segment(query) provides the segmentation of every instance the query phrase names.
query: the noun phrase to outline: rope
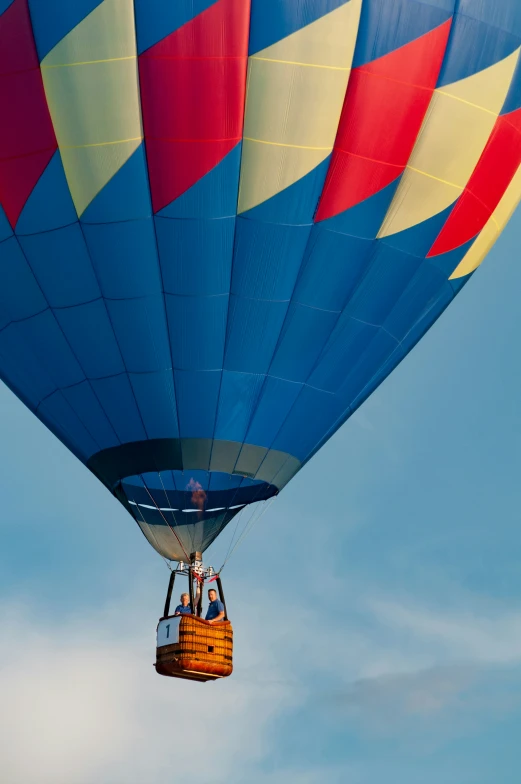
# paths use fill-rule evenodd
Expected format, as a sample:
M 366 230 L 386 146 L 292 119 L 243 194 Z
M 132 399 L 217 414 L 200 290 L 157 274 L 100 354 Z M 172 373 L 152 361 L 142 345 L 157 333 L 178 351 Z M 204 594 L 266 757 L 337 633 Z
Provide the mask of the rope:
M 150 525 L 146 521 L 140 508 L 138 503 L 134 500 L 135 505 L 138 512 L 141 517 L 142 523 L 146 526 L 150 533 L 156 543 L 156 549 L 159 553 L 159 544 L 155 535 Z M 172 572 L 171 564 L 165 556 L 161 555 L 166 565 L 170 572 Z
M 149 490 L 142 474 L 139 475 L 143 482 L 144 487 L 157 510 L 166 524 L 170 529 L 174 535 L 178 542 L 185 556 L 186 563 L 190 563 L 190 558 L 183 545 L 179 537 L 166 518 L 163 514 Z
M 177 526 L 177 523 L 174 509 L 172 508 L 172 504 L 169 498 L 160 472 L 158 472 L 158 474 L 165 496 L 167 504 L 167 506 L 170 510 L 173 520 L 175 526 Z
M 264 502 L 264 507 L 259 507 L 254 511 L 246 525 L 244 530 L 231 550 L 227 555 L 218 573 L 220 574 L 235 551 L 244 541 L 247 535 L 252 531 L 254 527 L 260 520 L 266 512 L 269 509 L 275 498 L 275 496 Z M 260 512 L 256 518 L 255 517 L 255 513 Z

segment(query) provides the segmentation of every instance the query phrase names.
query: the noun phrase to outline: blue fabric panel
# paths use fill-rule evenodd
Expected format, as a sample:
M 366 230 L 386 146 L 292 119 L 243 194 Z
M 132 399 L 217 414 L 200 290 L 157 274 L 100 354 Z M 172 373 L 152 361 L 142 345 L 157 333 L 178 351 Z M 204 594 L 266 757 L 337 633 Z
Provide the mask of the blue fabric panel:
M 46 423 L 50 423 L 53 430 L 63 442 L 84 460 L 99 451 L 99 446 L 86 429 L 81 421 L 72 409 L 60 391 L 57 391 L 40 405 L 38 414 Z
M 326 229 L 362 238 L 373 239 L 377 236 L 402 177 L 402 174 L 390 184 L 367 199 L 337 215 L 320 222 L 317 225 Z
M 346 308 L 346 314 L 359 320 L 371 324 L 382 325 L 385 319 L 406 286 L 416 272 L 420 263 L 419 259 L 396 250 L 382 243 L 378 244 L 370 266 Z
M 358 67 L 380 58 L 418 38 L 444 23 L 452 16 L 456 0 L 391 0 L 364 0 L 353 66 Z
M 204 297 L 178 297 L 167 294 L 166 301 L 173 363 L 176 368 L 188 370 L 214 370 L 222 368 L 226 331 L 226 323 L 228 308 L 228 296 Z
M 177 485 L 175 480 L 174 472 L 172 471 L 166 471 L 157 475 L 160 479 L 160 483 L 168 490 L 177 491 Z M 175 472 L 175 473 L 179 473 L 182 477 L 182 472 Z
M 270 370 L 270 374 L 278 377 L 297 382 L 305 382 L 319 357 L 338 319 L 338 314 L 328 311 L 324 311 L 293 303 L 289 309 L 281 336 Z
M 363 390 L 353 400 L 349 409 L 350 415 L 369 397 L 405 357 L 407 352 L 400 346 L 396 346 L 394 350 L 390 355 L 387 361 L 382 364 L 376 373 L 374 373 L 370 381 L 365 386 Z
M 56 317 L 76 357 L 83 369 L 87 378 L 99 378 L 122 373 L 125 369 L 104 302 L 98 300 L 87 304 L 64 309 L 56 311 Z
M 154 226 L 152 219 L 139 220 L 110 224 L 82 225 L 86 242 L 99 283 L 104 296 L 113 299 L 121 299 L 155 294 L 162 291 L 161 277 L 157 256 Z
M 221 381 L 221 371 L 188 371 L 176 370 L 174 375 L 180 432 L 180 437 L 201 438 L 213 438 L 219 392 Z
M 138 50 L 140 54 L 201 13 L 218 0 L 176 0 L 172 2 L 168 0 L 134 0 L 138 46 Z
M 70 193 L 59 150 L 53 156 L 31 193 L 18 219 L 16 226 L 16 234 L 32 234 L 52 230 L 75 223 L 77 219 L 77 214 Z
M 431 257 L 428 260 L 430 264 L 442 270 L 447 279 L 451 276 L 468 251 L 474 243 L 476 239 L 472 239 L 463 245 L 453 250 L 446 253 Z
M 32 318 L 19 322 L 18 326 L 20 334 L 39 359 L 58 388 L 72 385 L 84 380 L 85 376 L 66 339 L 54 315 L 50 310 L 46 311 Z
M 295 2 L 295 0 L 252 0 L 251 5 L 250 40 L 249 53 L 253 54 L 267 47 L 312 23 L 321 17 L 344 4 L 348 0 L 306 0 L 302 2 Z
M 89 382 L 85 382 L 62 390 L 63 397 L 81 421 L 86 429 L 98 446 L 100 450 L 119 445 L 119 441 Z
M 508 114 L 521 108 L 521 63 L 519 60 L 518 62 L 515 73 L 504 105 L 501 114 Z
M 455 296 L 451 286 L 447 285 L 444 289 L 442 289 L 438 298 L 431 307 L 409 332 L 404 338 L 401 348 L 406 355 L 416 344 L 436 321 L 448 306 Z
M 305 305 L 332 311 L 339 311 L 343 308 L 359 281 L 375 249 L 375 241 L 354 237 L 323 229 L 324 224 L 316 225 L 312 232 L 295 290 L 293 299 Z
M 82 214 L 82 223 L 101 223 L 133 220 L 152 216 L 152 209 L 149 192 L 148 177 L 144 143 L 142 143 L 120 169 L 97 195 Z
M 6 381 L 13 390 L 34 410 L 41 400 L 53 393 L 57 386 L 50 377 L 36 355 L 27 344 L 24 336 L 20 332 L 19 325 L 13 324 L 0 331 L 0 359 L 2 379 Z
M 182 220 L 158 218 L 156 222 L 157 237 L 164 288 L 167 293 L 188 296 L 204 296 L 224 294 L 229 292 L 234 239 L 235 218 L 225 218 L 218 220 Z
M 303 461 L 323 435 L 323 434 L 342 413 L 339 401 L 334 396 L 307 386 L 304 386 L 294 405 L 273 444 L 273 448 L 290 454 Z
M 102 297 L 80 227 L 77 222 L 72 225 L 40 234 L 20 236 L 19 242 L 38 282 L 50 306 L 60 308 L 87 302 Z
M 234 296 L 230 297 L 230 307 L 227 332 L 225 360 L 225 369 L 251 373 L 266 373 L 271 362 L 288 307 L 288 302 L 277 302 L 240 298 Z
M 451 288 L 455 296 L 461 290 L 475 273 L 476 272 L 472 272 L 472 273 L 466 276 L 461 278 L 448 281 Z
M 344 378 L 343 382 L 336 391 L 338 398 L 342 401 L 343 407 L 351 404 L 358 395 L 363 395 L 365 387 L 369 384 L 382 365 L 386 362 L 399 347 L 397 341 L 383 329 L 378 329 L 364 352 L 363 351 L 348 373 L 344 367 Z
M 149 438 L 179 438 L 179 431 L 177 419 L 177 411 L 173 375 L 171 369 L 154 373 L 128 374 L 139 409 Z
M 333 393 L 340 387 L 345 378 L 347 369 L 353 367 L 370 344 L 378 330 L 377 326 L 365 323 L 349 318 L 344 314 L 335 330 L 334 335 L 309 379 L 309 385 Z
M 3 209 L 0 203 L 0 243 L 10 237 L 13 233 L 11 227 Z
M 13 320 L 5 304 L 0 298 L 0 332 L 13 322 Z
M 140 486 L 149 488 L 155 486 L 156 483 L 159 488 L 160 481 L 157 473 L 150 473 L 146 472 L 141 475 L 140 480 Z
M 235 476 L 218 472 L 210 472 L 209 476 L 210 478 L 209 489 L 215 491 L 224 491 L 236 489 L 241 485 L 243 477 L 239 476 Z
M 0 0 L 0 14 L 3 14 L 9 7 L 14 1 L 15 0 Z
M 515 0 L 458 0 L 457 7 L 457 13 L 471 17 L 484 22 L 495 28 L 512 31 L 515 35 L 521 36 L 521 5 Z
M 399 298 L 384 324 L 385 329 L 400 342 L 426 311 L 431 308 L 440 295 L 440 291 L 448 287 L 448 280 L 442 271 L 425 261 L 419 268 L 417 272 L 405 288 L 403 293 Z
M 311 226 L 292 226 L 252 221 L 239 217 L 237 222 L 232 282 L 232 292 L 239 296 L 271 300 L 290 300 L 311 229 Z
M 121 442 L 124 443 L 146 439 L 146 434 L 133 391 L 126 374 L 101 379 L 95 379 L 91 381 L 92 387 L 105 413 Z
M 12 237 L 1 244 L 0 249 L 0 303 L 6 307 L 14 320 L 27 318 L 46 309 L 48 305 L 23 253 L 16 238 Z
M 164 301 L 163 296 L 159 296 L 128 300 L 119 300 L 107 301 L 106 305 L 119 348 L 127 371 L 137 373 L 148 373 L 167 369 L 172 365 Z
M 515 0 L 459 0 L 458 9 L 453 22 L 449 43 L 437 85 L 445 86 L 474 74 L 500 61 L 512 53 L 521 44 L 521 5 Z
M 245 440 L 248 443 L 269 448 L 272 444 L 277 434 L 287 417 L 301 390 L 303 385 L 268 376 L 266 380 Z
M 240 442 L 244 442 L 250 421 L 253 415 L 258 398 L 264 382 L 264 376 L 244 373 L 229 372 L 225 371 L 222 378 L 215 434 L 216 439 Z
M 423 259 L 428 253 L 455 206 L 456 202 L 449 207 L 431 218 L 403 231 L 397 233 L 386 237 L 378 242 L 384 245 L 395 248 L 409 254 Z
M 298 181 L 264 202 L 248 211 L 241 213 L 243 217 L 253 220 L 276 223 L 299 224 L 308 224 L 312 222 L 322 190 L 332 156 L 328 156 L 322 163 Z
M 50 52 L 59 41 L 63 38 L 104 0 L 29 0 L 29 6 L 35 40 L 40 62 Z
M 180 196 L 157 213 L 158 217 L 177 218 L 200 218 L 213 219 L 227 217 L 235 217 L 236 213 L 242 148 L 242 142 L 239 142 L 217 165 Z

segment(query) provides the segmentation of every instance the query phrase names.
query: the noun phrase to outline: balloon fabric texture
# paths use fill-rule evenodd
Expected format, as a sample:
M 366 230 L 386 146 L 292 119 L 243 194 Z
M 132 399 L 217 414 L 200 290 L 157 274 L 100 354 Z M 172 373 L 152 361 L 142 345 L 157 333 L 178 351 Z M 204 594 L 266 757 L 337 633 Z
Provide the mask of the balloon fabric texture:
M 205 549 L 241 509 L 276 495 L 412 349 L 467 282 L 506 225 L 521 196 L 521 2 L 515 0 L 0 0 L 0 377 L 30 409 L 122 502 L 158 553 L 175 560 Z

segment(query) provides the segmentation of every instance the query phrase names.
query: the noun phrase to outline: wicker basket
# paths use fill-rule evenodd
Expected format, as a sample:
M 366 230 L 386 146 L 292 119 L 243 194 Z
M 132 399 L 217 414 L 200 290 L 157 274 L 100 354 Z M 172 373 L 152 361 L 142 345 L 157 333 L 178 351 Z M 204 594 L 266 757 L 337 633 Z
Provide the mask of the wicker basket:
M 230 621 L 212 623 L 191 615 L 185 615 L 181 617 L 179 628 L 179 641 L 170 645 L 165 645 L 156 649 L 156 669 L 159 674 L 167 676 L 184 678 L 202 681 L 213 680 L 231 675 L 233 668 L 233 630 Z

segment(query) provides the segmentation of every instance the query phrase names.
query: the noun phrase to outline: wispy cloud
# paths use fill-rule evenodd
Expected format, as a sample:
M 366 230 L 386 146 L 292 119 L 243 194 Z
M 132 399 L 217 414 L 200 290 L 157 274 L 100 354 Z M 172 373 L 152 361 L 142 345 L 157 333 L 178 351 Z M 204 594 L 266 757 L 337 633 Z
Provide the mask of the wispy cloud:
M 494 616 L 488 610 L 460 613 L 436 610 L 412 603 L 379 599 L 367 602 L 366 632 L 355 631 L 351 648 L 346 638 L 345 644 L 346 656 L 343 661 L 349 664 L 348 672 L 343 668 L 341 686 L 323 697 L 323 702 L 341 712 L 344 717 L 367 730 L 381 734 L 416 738 L 420 731 L 427 730 L 428 743 L 436 743 L 464 733 L 481 722 L 504 717 L 521 708 L 521 611 L 497 608 Z M 339 638 L 335 646 L 341 651 Z

